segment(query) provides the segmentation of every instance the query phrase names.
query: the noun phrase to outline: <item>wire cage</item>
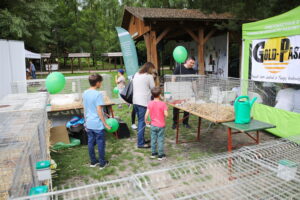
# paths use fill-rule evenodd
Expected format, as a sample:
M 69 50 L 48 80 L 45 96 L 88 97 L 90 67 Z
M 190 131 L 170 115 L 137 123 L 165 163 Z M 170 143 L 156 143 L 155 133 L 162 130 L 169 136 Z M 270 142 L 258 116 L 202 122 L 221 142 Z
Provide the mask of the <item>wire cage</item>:
M 244 82 L 240 79 L 234 78 L 221 78 L 213 76 L 195 75 L 165 75 L 164 94 L 165 99 L 168 103 L 184 110 L 200 116 L 213 122 L 225 122 L 234 120 L 234 113 L 233 104 L 237 96 L 241 95 L 241 85 Z M 262 102 L 262 98 L 254 82 L 251 81 L 247 81 L 248 85 L 248 95 L 251 99 L 254 97 L 258 97 L 257 102 Z
M 3 97 L 0 101 L 0 112 L 25 111 L 40 110 L 46 110 L 46 106 L 48 101 L 49 96 L 48 93 L 42 92 L 38 93 L 16 94 L 9 94 Z
M 34 112 L 32 111 L 19 111 L 17 112 L 0 112 L 0 119 L 2 122 L 0 125 L 0 166 L 1 170 L 0 175 L 0 179 L 6 181 L 1 181 L 1 196 L 6 196 L 9 192 L 15 195 L 19 194 L 19 196 L 27 195 L 31 186 L 36 185 L 36 176 L 34 167 L 36 162 L 39 161 L 49 159 L 49 155 L 46 132 L 48 127 L 45 123 L 45 112 L 39 111 Z M 18 188 L 12 192 L 12 188 Z
M 0 165 L 0 199 L 7 199 L 8 196 L 14 197 L 27 195 L 30 188 L 38 184 L 34 166 L 37 161 L 49 159 L 49 140 L 48 129 L 49 131 L 46 107 L 48 97 L 48 93 L 33 93 L 31 94 L 10 94 L 2 98 L 0 102 Z
M 243 199 L 300 199 L 300 166 L 299 158 L 300 156 L 299 147 L 300 135 L 296 143 L 285 139 L 276 140 L 263 144 L 240 149 L 230 154 L 224 153 L 187 162 L 172 166 L 133 175 L 129 177 L 110 181 L 81 186 L 74 186 L 70 188 L 35 196 L 35 198 L 56 199 L 158 199 L 214 199 L 234 199 L 238 200 Z M 296 170 L 292 179 L 287 180 L 280 176 L 283 170 L 277 166 L 281 164 L 277 159 L 292 159 L 296 166 Z M 31 197 L 22 197 L 16 199 L 23 200 L 33 198 Z M 266 164 L 265 160 L 270 160 Z
M 9 189 L 9 193 L 10 197 L 11 198 L 29 195 L 28 194 L 31 188 L 42 184 L 42 182 L 38 181 L 37 173 L 35 167 L 36 162 L 40 161 L 45 160 L 45 159 L 41 152 L 44 147 L 40 145 L 38 137 L 39 137 L 37 132 L 32 138 L 30 142 L 27 142 L 25 148 L 24 148 L 20 158 L 17 163 L 12 177 L 12 183 Z
M 12 92 L 13 93 L 27 93 L 46 92 L 47 90 L 45 85 L 46 79 L 33 79 L 35 80 L 31 80 L 14 82 L 11 84 Z M 75 76 L 71 77 L 65 77 L 66 83 L 64 89 L 59 93 L 62 94 L 80 94 L 90 87 L 88 79 L 89 76 Z M 112 96 L 111 75 L 107 74 L 102 74 L 100 75 L 104 78 L 103 79 L 102 85 L 100 90 L 102 91 L 106 91 L 106 95 L 111 98 Z M 24 89 L 25 86 L 25 91 Z
M 49 95 L 48 101 L 46 105 L 49 111 L 59 111 L 64 110 L 77 109 L 82 107 L 82 94 L 85 90 L 89 88 L 90 86 L 88 79 L 89 76 L 75 76 L 73 77 L 65 77 L 66 81 L 65 87 L 62 91 L 57 94 L 53 94 Z M 45 84 L 46 79 L 34 79 L 36 80 L 31 80 L 14 82 L 11 84 L 12 92 L 18 94 L 47 92 Z M 120 98 L 116 98 L 116 96 L 112 94 L 112 86 L 111 82 L 112 78 L 110 74 L 102 74 L 103 80 L 101 87 L 99 90 L 103 95 L 105 105 L 106 104 L 117 104 L 121 103 Z

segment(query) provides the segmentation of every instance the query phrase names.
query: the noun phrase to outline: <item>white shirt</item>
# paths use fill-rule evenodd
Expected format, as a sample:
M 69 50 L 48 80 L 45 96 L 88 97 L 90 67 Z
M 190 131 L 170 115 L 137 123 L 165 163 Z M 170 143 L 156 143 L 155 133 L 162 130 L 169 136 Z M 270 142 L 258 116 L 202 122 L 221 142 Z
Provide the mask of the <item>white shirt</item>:
M 293 110 L 291 111 L 295 112 L 300 113 L 300 90 L 298 90 L 294 92 L 293 99 Z
M 277 104 L 276 102 L 275 108 L 283 109 L 284 110 L 288 111 L 292 111 L 293 107 L 293 97 L 295 90 L 296 89 L 288 88 L 284 88 L 286 89 L 282 89 L 277 93 L 276 100 Z
M 145 73 L 143 74 L 137 73 L 134 75 L 133 82 L 133 104 L 140 105 L 146 107 L 151 99 L 151 89 L 155 87 L 154 79 L 152 75 Z

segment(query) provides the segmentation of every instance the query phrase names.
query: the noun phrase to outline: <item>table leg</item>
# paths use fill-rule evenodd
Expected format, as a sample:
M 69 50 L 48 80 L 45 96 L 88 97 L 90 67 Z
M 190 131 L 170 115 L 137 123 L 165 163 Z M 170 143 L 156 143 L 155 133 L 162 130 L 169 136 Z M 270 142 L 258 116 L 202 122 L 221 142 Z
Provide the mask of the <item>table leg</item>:
M 232 150 L 232 129 L 228 127 L 228 152 L 231 152 Z
M 114 114 L 112 106 L 110 104 L 109 109 L 110 113 L 112 118 L 114 118 Z
M 179 117 L 180 113 L 179 111 L 177 117 L 176 130 L 176 144 L 179 144 L 179 122 L 180 124 L 179 120 L 180 122 Z
M 201 123 L 201 119 L 199 116 L 198 121 L 198 126 L 197 137 L 197 141 L 201 140 L 200 139 Z
M 256 140 L 256 144 L 259 144 L 259 139 L 260 141 L 259 135 L 259 131 L 256 131 L 257 139 Z

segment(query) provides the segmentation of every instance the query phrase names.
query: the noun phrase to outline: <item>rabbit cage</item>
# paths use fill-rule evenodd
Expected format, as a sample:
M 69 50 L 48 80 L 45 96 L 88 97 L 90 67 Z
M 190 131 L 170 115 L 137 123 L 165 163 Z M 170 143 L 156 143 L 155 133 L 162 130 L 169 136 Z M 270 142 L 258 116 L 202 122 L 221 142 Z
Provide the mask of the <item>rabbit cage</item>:
M 9 197 L 26 195 L 31 187 L 37 184 L 37 176 L 34 167 L 36 162 L 42 160 L 49 159 L 49 131 L 46 108 L 46 104 L 48 97 L 48 93 L 34 93 L 32 94 L 10 94 L 4 97 L 0 101 L 0 177 L 1 181 L 0 186 L 0 199 L 6 199 Z
M 88 79 L 89 76 L 75 76 L 73 77 L 65 77 L 66 83 L 64 89 L 58 94 L 54 94 L 50 95 L 49 100 L 49 104 L 55 109 L 65 108 L 72 107 L 70 108 L 79 107 L 82 105 L 82 93 L 90 87 Z M 11 86 L 13 93 L 27 93 L 46 92 L 47 90 L 45 85 L 46 79 L 36 79 L 34 80 L 29 80 L 25 81 L 13 82 Z M 101 88 L 98 90 L 104 95 L 104 103 L 108 104 L 112 103 L 112 94 L 111 75 L 107 74 L 102 74 L 103 80 Z
M 235 117 L 233 105 L 235 100 L 241 93 L 240 91 L 242 80 L 235 78 L 221 78 L 213 76 L 195 75 L 165 75 L 164 80 L 164 96 L 166 102 L 178 108 L 213 122 L 218 123 L 229 121 L 233 121 Z M 258 97 L 258 102 L 263 101 L 254 82 L 248 81 L 248 95 L 251 99 L 254 97 Z

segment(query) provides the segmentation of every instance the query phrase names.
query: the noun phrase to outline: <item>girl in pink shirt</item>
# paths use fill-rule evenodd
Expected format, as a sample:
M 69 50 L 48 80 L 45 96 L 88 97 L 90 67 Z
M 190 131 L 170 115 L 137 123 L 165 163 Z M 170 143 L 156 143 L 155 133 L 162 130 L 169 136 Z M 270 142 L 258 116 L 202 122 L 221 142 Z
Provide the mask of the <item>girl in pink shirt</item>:
M 161 91 L 159 87 L 154 87 L 151 91 L 152 95 L 154 98 L 154 100 L 149 102 L 147 108 L 147 110 L 145 116 L 145 123 L 147 124 L 151 124 L 151 147 L 152 153 L 151 158 L 156 158 L 156 156 L 158 156 L 158 160 L 162 160 L 165 159 L 164 147 L 165 127 L 166 124 L 165 119 L 168 115 L 167 107 L 166 103 L 160 100 L 160 97 Z M 151 123 L 148 119 L 149 114 L 150 115 L 151 121 Z

